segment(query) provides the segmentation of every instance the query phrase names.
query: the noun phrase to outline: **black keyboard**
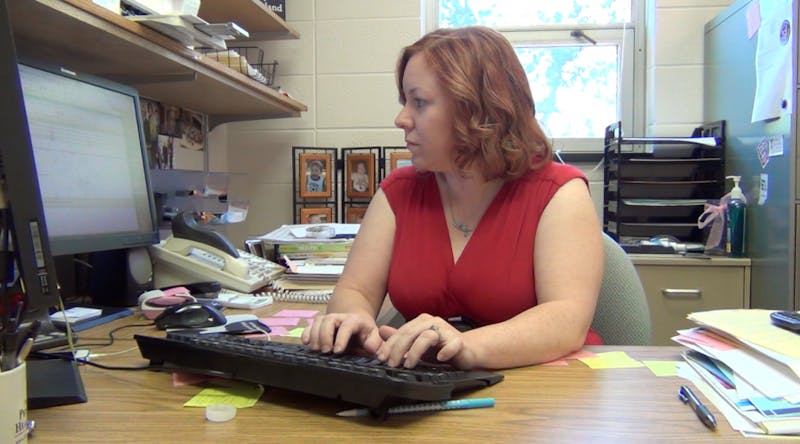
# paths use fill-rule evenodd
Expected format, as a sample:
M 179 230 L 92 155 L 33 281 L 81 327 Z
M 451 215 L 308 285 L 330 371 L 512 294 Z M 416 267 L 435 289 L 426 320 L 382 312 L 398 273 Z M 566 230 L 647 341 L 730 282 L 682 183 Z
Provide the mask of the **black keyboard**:
M 380 411 L 382 409 L 408 401 L 442 401 L 452 399 L 455 393 L 490 386 L 503 380 L 503 375 L 484 371 L 461 371 L 451 367 L 421 364 L 412 369 L 392 368 L 375 359 L 356 355 L 334 354 L 315 352 L 302 345 L 273 342 L 261 339 L 225 334 L 200 334 L 188 332 L 169 332 L 166 338 L 135 335 L 141 355 L 155 365 L 165 368 L 224 377 L 346 401 Z

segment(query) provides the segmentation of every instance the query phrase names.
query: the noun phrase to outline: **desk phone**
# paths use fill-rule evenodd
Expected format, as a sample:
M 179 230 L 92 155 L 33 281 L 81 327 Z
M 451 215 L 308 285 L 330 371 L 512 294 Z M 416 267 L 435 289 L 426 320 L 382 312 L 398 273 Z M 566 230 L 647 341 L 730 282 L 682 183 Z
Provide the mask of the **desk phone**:
M 180 213 L 173 219 L 172 228 L 173 234 L 165 240 L 149 248 L 154 259 L 155 277 L 155 287 L 160 288 L 201 281 L 218 280 L 223 287 L 242 292 L 249 293 L 269 284 L 271 280 L 283 273 L 284 267 L 268 260 L 235 248 L 222 234 L 200 227 L 190 213 Z

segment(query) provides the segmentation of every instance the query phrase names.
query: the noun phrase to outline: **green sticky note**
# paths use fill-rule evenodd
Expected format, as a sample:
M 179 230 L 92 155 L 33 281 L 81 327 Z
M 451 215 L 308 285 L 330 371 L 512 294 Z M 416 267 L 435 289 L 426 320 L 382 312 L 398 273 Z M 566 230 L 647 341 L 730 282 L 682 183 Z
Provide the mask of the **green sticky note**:
M 240 408 L 252 407 L 258 400 L 264 392 L 263 386 L 254 384 L 242 384 L 234 384 L 228 387 L 220 387 L 206 388 L 184 404 L 184 407 L 204 407 L 216 404 L 228 404 Z
M 596 369 L 628 368 L 643 367 L 643 363 L 630 357 L 624 352 L 614 352 L 600 353 L 595 357 L 580 358 L 579 360 L 591 368 Z
M 679 361 L 642 361 L 653 373 L 654 375 L 659 376 L 677 376 L 677 372 Z
M 299 338 L 301 337 L 304 330 L 304 327 L 298 327 L 289 331 L 287 335 L 288 337 L 292 337 Z

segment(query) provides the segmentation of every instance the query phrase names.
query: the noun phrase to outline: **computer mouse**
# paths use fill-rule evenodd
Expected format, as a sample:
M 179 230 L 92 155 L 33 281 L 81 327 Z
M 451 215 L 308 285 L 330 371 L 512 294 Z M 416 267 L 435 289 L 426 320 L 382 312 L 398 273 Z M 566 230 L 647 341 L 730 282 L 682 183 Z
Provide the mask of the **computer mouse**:
M 194 301 L 171 307 L 163 311 L 154 321 L 157 328 L 163 330 L 173 328 L 202 328 L 223 325 L 227 322 L 225 315 L 220 311 L 212 306 L 199 302 Z

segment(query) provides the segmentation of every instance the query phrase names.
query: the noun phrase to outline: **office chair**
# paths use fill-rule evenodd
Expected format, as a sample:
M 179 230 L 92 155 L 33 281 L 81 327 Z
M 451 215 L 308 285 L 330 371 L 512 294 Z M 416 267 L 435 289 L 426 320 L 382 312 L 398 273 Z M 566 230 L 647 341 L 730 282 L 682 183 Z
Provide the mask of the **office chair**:
M 607 234 L 603 232 L 604 252 L 605 256 L 603 277 L 595 314 L 591 327 L 599 334 L 605 344 L 612 345 L 649 345 L 651 341 L 651 333 L 652 329 L 647 298 L 637 272 L 626 252 Z
M 651 341 L 651 323 L 647 298 L 637 272 L 626 252 L 607 234 L 603 232 L 604 252 L 605 256 L 603 277 L 595 314 L 591 327 L 599 334 L 605 344 L 610 345 L 649 345 Z M 391 305 L 388 298 L 377 319 L 378 325 L 390 325 L 398 328 L 406 321 Z

